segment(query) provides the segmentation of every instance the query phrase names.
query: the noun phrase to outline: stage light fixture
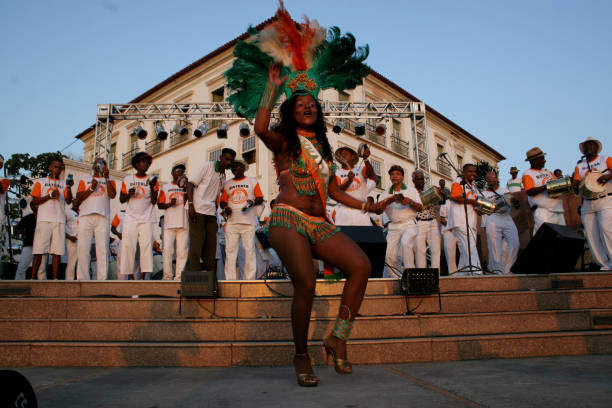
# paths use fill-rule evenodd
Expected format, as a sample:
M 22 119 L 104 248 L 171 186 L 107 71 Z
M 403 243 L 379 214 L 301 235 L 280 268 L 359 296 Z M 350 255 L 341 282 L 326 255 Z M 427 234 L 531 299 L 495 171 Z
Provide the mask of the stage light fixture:
M 174 126 L 173 131 L 178 134 L 182 136 L 187 134 L 188 130 L 186 126 L 182 123 L 179 122 Z
M 364 122 L 359 121 L 359 122 L 356 123 L 355 128 L 355 135 L 358 136 L 364 136 L 366 131 L 366 126 Z
M 162 124 L 162 122 L 158 121 L 155 125 L 155 131 L 157 139 L 162 141 L 167 139 L 168 135 L 167 131 L 164 128 Z
M 334 133 L 338 134 L 342 132 L 342 131 L 345 127 L 345 123 L 341 120 L 337 120 L 339 121 L 336 121 L 332 129 Z
M 227 136 L 228 127 L 229 127 L 227 123 L 223 122 L 219 124 L 219 125 L 217 128 L 217 137 L 220 139 L 227 139 L 228 135 Z
M 132 133 L 138 137 L 138 139 L 143 140 L 147 137 L 148 132 L 143 128 L 141 124 L 139 124 L 133 128 Z
M 384 136 L 386 132 L 387 127 L 386 126 L 384 123 L 379 123 L 377 126 L 375 131 L 378 136 Z
M 193 131 L 195 132 L 193 133 L 196 138 L 199 138 L 206 134 L 209 129 L 209 126 L 207 121 L 204 121 L 199 123 L 197 128 Z
M 249 136 L 250 134 L 250 128 L 248 124 L 246 123 L 241 123 L 239 126 L 239 130 L 240 136 L 244 137 L 245 138 Z

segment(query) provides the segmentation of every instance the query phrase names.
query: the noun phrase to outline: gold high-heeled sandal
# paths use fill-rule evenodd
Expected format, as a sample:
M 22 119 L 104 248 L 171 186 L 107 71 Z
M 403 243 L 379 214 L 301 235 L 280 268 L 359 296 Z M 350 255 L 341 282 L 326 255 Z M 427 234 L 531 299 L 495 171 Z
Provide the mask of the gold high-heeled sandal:
M 328 336 L 324 343 L 324 348 L 326 352 L 326 360 L 328 361 L 330 356 L 333 358 L 335 371 L 339 374 L 352 374 L 352 364 L 346 359 L 337 358 L 335 349 L 330 345 Z M 350 319 L 351 315 L 350 309 L 345 305 L 341 305 L 341 309 L 343 306 L 347 309 L 349 314 L 348 319 L 342 319 L 338 316 L 336 320 L 330 336 L 333 336 L 346 342 L 352 329 L 353 323 Z
M 310 372 L 299 372 L 299 369 L 296 363 L 298 359 L 307 359 L 310 363 L 310 357 L 306 352 L 301 354 L 295 354 L 294 357 L 294 362 L 293 362 L 296 373 L 297 381 L 298 384 L 303 387 L 313 387 L 318 385 L 319 379 L 312 371 L 312 367 Z

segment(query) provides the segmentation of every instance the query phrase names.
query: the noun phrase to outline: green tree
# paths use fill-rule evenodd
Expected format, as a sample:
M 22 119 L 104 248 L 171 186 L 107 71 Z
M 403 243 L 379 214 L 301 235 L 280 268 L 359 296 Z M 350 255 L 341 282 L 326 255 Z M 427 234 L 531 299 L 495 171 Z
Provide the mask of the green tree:
M 28 153 L 14 153 L 5 163 L 6 173 L 12 176 L 24 175 L 29 178 L 22 184 L 21 189 L 22 196 L 27 196 L 31 192 L 32 180 L 38 178 L 46 176 L 48 171 L 48 167 L 51 160 L 58 157 L 65 157 L 58 151 L 56 152 L 47 152 L 32 156 Z
M 498 176 L 498 169 L 490 165 L 487 161 L 481 160 L 476 165 L 476 176 L 475 183 L 479 190 L 485 190 L 487 186 L 486 180 L 486 176 L 489 172 L 494 171 Z

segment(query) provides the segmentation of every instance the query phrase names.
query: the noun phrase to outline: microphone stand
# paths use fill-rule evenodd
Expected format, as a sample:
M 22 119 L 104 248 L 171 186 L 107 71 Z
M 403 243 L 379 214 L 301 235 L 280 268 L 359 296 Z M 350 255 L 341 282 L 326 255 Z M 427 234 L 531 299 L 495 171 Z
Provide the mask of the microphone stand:
M 468 273 L 472 275 L 477 274 L 482 274 L 483 270 L 479 267 L 472 264 L 471 244 L 470 239 L 470 230 L 468 217 L 467 204 L 467 198 L 466 187 L 467 181 L 464 179 L 461 184 L 462 184 L 462 189 L 463 205 L 465 217 L 466 227 L 466 232 L 468 255 L 468 265 L 464 266 L 453 273 L 454 274 L 461 272 L 462 273 Z M 458 176 L 462 176 L 462 174 L 453 164 L 446 156 L 446 153 L 443 153 L 438 156 L 438 158 L 443 159 L 454 169 Z

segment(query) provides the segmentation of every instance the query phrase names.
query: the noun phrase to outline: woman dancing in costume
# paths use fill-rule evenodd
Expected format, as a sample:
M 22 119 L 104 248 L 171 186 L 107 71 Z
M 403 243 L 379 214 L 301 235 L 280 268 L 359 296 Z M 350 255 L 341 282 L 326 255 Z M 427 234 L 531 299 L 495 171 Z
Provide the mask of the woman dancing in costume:
M 380 212 L 388 202 L 374 204 L 356 200 L 340 189 L 334 176 L 335 167 L 317 94 L 322 87 L 334 87 L 341 90 L 354 88 L 370 70 L 362 63 L 368 55 L 368 47 L 356 48 L 354 37 L 349 34 L 341 36 L 338 28 L 330 29 L 329 34 L 314 21 L 295 24 L 281 2 L 275 21 L 259 33 L 252 31 L 249 39 L 236 45 L 234 54 L 237 58 L 232 68 L 225 73 L 232 93 L 228 99 L 240 115 L 249 118 L 255 117 L 254 131 L 273 153 L 280 189 L 267 226 L 270 242 L 288 270 L 294 290 L 291 314 L 295 350 L 294 363 L 298 384 L 302 386 L 316 386 L 320 380 L 314 374 L 307 348 L 307 338 L 316 280 L 312 259 L 316 258 L 339 267 L 346 276 L 339 312 L 330 335 L 324 341 L 325 353 L 333 358 L 335 370 L 340 374 L 350 374 L 353 370 L 347 358 L 346 342 L 363 298 L 371 268 L 368 258 L 354 242 L 325 219 L 325 207 L 328 196 L 344 205 L 367 212 Z M 287 98 L 280 108 L 281 118 L 280 125 L 270 130 L 270 117 L 278 96 L 284 90 Z

